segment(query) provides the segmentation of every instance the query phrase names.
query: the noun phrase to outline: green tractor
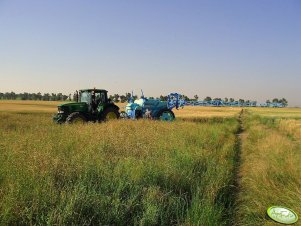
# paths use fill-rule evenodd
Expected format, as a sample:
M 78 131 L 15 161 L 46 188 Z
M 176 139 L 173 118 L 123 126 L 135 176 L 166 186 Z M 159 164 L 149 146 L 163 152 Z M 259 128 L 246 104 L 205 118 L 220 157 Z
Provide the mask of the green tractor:
M 119 107 L 114 104 L 107 96 L 107 91 L 102 89 L 83 89 L 85 90 L 76 91 L 76 102 L 58 105 L 58 112 L 53 118 L 54 121 L 59 124 L 64 123 L 76 123 L 93 122 L 97 122 L 106 121 L 114 119 L 118 119 L 120 115 L 119 111 Z

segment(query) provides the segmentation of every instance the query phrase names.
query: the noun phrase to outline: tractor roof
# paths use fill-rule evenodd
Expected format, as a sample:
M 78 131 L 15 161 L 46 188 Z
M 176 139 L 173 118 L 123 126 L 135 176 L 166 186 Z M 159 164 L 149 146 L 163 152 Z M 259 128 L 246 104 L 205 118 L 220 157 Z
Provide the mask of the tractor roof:
M 85 92 L 87 91 L 88 92 L 96 91 L 97 92 L 109 92 L 107 90 L 101 89 L 82 89 L 78 91 Z

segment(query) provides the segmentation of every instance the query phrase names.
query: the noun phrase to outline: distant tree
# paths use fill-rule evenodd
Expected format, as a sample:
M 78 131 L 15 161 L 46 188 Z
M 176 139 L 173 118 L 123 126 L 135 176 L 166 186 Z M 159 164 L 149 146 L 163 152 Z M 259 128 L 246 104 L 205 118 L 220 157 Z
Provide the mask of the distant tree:
M 230 98 L 229 100 L 230 102 L 234 102 L 236 100 L 234 98 Z
M 68 96 L 66 95 L 62 95 L 62 99 L 63 101 L 67 101 L 68 100 Z
M 21 100 L 29 100 L 29 94 L 27 92 L 23 92 L 25 93 L 20 94 L 21 98 Z
M 229 100 L 226 96 L 224 99 L 224 103 L 225 101 L 227 103 Z
M 125 95 L 121 95 L 120 98 L 120 102 L 123 103 L 127 101 L 127 99 Z
M 36 96 L 37 96 L 37 100 L 42 100 L 42 96 L 41 92 L 38 92 Z
M 43 100 L 48 101 L 50 101 L 50 94 L 49 93 L 45 93 L 43 96 Z
M 275 98 L 271 101 L 274 103 L 279 103 L 279 102 L 278 98 Z
M 4 99 L 4 93 L 1 93 L 0 91 L 0 99 Z
M 266 100 L 266 103 L 269 104 L 272 102 L 270 100 Z
M 114 96 L 113 95 L 109 95 L 109 99 L 112 101 L 114 101 Z
M 203 100 L 206 101 L 211 101 L 212 99 L 212 98 L 208 96 Z
M 17 96 L 15 92 L 11 92 L 10 95 L 12 100 L 15 100 Z
M 182 95 L 182 98 L 186 101 L 191 101 L 191 100 L 188 96 L 184 95 Z M 166 99 L 167 101 L 167 96 Z
M 34 94 L 30 93 L 28 93 L 28 97 L 27 100 L 34 100 Z
M 147 99 L 152 99 L 150 100 L 156 99 L 154 97 L 150 97 Z
M 39 100 L 37 98 L 37 94 L 35 93 L 29 93 L 29 99 L 32 100 Z
M 199 99 L 198 95 L 194 95 L 194 99 L 197 101 Z
M 160 95 L 160 97 L 159 97 L 161 101 L 167 101 L 168 97 L 166 96 Z M 185 98 L 185 97 L 184 96 L 184 98 Z
M 250 103 L 250 100 L 246 100 L 246 103 Z
M 114 102 L 118 103 L 119 101 L 119 96 L 120 98 L 119 94 L 114 94 L 114 100 L 113 98 Z
M 288 101 L 284 98 L 283 98 L 278 101 L 281 103 L 285 106 L 289 105 L 288 104 Z
M 129 100 L 131 97 L 131 93 L 126 93 L 125 95 L 127 100 Z
M 212 100 L 217 101 L 221 101 L 221 98 L 215 98 Z
M 56 96 L 56 100 L 58 101 L 62 101 L 63 99 L 63 94 L 62 93 L 58 93 Z
M 240 104 L 241 103 L 245 103 L 245 100 L 243 99 L 239 99 Z
M 4 99 L 10 100 L 11 98 L 11 94 L 9 92 L 5 92 L 4 95 Z
M 52 101 L 56 101 L 57 99 L 57 95 L 54 93 L 52 93 L 50 97 L 51 102 Z

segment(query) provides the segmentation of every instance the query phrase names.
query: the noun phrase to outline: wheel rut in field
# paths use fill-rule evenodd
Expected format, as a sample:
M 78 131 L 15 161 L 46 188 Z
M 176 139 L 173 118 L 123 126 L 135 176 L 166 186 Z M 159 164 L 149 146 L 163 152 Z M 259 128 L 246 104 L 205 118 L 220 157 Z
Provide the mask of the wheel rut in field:
M 241 165 L 242 139 L 244 131 L 244 125 L 243 118 L 246 113 L 244 109 L 242 109 L 239 114 L 237 118 L 238 126 L 234 133 L 235 137 L 235 142 L 233 147 L 234 149 L 234 153 L 232 156 L 232 162 L 233 166 L 232 171 L 230 175 L 230 179 L 228 184 L 220 189 L 215 199 L 215 205 L 220 206 L 221 204 L 224 208 L 222 216 L 223 225 L 228 225 L 230 226 L 237 225 L 237 213 L 238 197 L 240 190 L 240 178 L 239 174 Z M 226 119 L 215 118 L 213 119 L 206 119 L 194 120 L 191 122 L 200 123 L 204 123 L 212 121 L 213 122 L 222 123 L 228 120 Z
M 239 171 L 241 166 L 241 162 L 242 140 L 242 135 L 244 131 L 243 120 L 243 114 L 244 116 L 246 110 L 242 109 L 238 117 L 239 126 L 236 135 L 235 147 L 234 164 L 232 175 L 232 181 L 227 195 L 225 196 L 228 196 L 227 203 L 225 203 L 225 207 L 226 205 L 228 212 L 227 210 L 228 225 L 230 226 L 236 225 L 237 219 L 236 211 L 237 209 L 238 197 L 240 189 L 240 180 Z
M 239 114 L 237 118 L 238 126 L 232 135 L 235 135 L 235 141 L 233 146 L 234 150 L 234 153 L 231 160 L 233 165 L 232 172 L 230 172 L 230 178 L 227 184 L 220 189 L 217 194 L 215 198 L 215 205 L 219 206 L 223 206 L 222 220 L 223 224 L 221 225 L 228 225 L 230 226 L 237 225 L 237 214 L 238 198 L 240 190 L 240 178 L 239 174 L 241 166 L 242 139 L 244 131 L 244 123 L 243 117 L 246 112 L 243 108 Z M 226 122 L 229 119 L 219 118 L 208 119 L 206 118 L 199 119 L 195 119 L 191 120 L 187 119 L 183 119 L 183 121 L 187 121 L 197 123 L 205 123 L 209 122 L 222 123 Z

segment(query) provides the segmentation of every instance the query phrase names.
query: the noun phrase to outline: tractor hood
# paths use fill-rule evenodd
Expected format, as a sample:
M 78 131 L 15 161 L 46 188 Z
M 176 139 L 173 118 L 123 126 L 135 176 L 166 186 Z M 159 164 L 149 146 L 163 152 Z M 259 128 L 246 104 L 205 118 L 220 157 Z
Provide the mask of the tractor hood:
M 74 102 L 70 103 L 66 103 L 58 105 L 58 109 L 63 111 L 72 112 L 86 112 L 88 109 L 88 104 L 85 102 Z
M 60 107 L 64 107 L 77 106 L 81 106 L 88 105 L 84 102 L 73 102 L 69 103 L 64 103 L 56 106 Z

